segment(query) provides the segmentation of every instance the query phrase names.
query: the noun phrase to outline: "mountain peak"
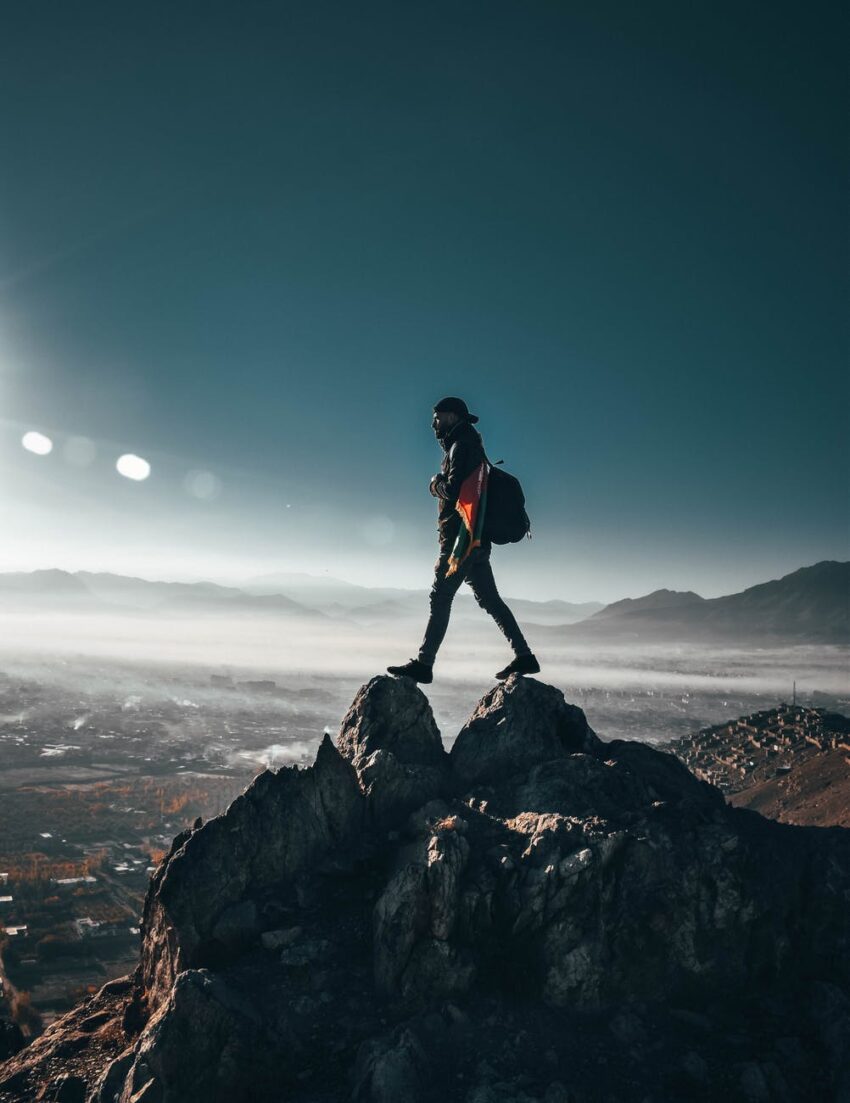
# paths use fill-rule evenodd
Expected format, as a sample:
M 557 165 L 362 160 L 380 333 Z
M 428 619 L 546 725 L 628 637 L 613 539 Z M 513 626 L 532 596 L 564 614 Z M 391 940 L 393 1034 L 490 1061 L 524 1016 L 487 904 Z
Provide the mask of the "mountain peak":
M 675 591 L 667 589 L 659 589 L 639 598 L 633 599 L 628 598 L 609 604 L 597 613 L 591 619 L 603 619 L 608 616 L 678 608 L 695 605 L 706 601 L 698 594 L 691 591 Z
M 781 578 L 753 586 L 738 593 L 707 599 L 694 593 L 660 590 L 639 599 L 626 599 L 609 605 L 593 616 L 561 630 L 562 637 L 569 640 L 592 639 L 596 641 L 635 640 L 651 643 L 749 643 L 764 647 L 792 643 L 847 644 L 850 640 L 850 563 L 825 561 L 795 571 Z
M 70 572 L 56 568 L 46 568 L 25 572 L 9 572 L 0 574 L 0 588 L 36 595 L 41 594 L 47 595 L 69 593 L 74 594 L 86 591 L 83 583 Z
M 266 771 L 218 818 L 178 836 L 152 879 L 144 910 L 142 954 L 135 976 L 109 985 L 0 1067 L 0 1099 L 77 1098 L 100 1103 L 146 1098 L 204 1103 L 238 1099 L 320 1101 L 416 1102 L 625 1098 L 637 1082 L 667 1098 L 690 1066 L 696 1010 L 673 1014 L 677 1007 L 715 1007 L 714 1030 L 703 1038 L 699 1074 L 717 1087 L 744 1058 L 737 1018 L 744 1000 L 759 998 L 757 1054 L 795 1017 L 808 1037 L 834 1029 L 835 1008 L 850 1007 L 850 968 L 843 952 L 850 859 L 847 834 L 776 825 L 726 805 L 719 791 L 695 778 L 677 759 L 639 742 L 602 742 L 557 688 L 513 676 L 481 699 L 447 755 L 426 697 L 413 683 L 381 675 L 360 688 L 335 741 L 326 736 L 311 767 Z M 784 1070 L 791 1098 L 839 1074 L 826 1042 Z M 610 1035 L 600 1021 L 631 1042 L 610 1059 Z

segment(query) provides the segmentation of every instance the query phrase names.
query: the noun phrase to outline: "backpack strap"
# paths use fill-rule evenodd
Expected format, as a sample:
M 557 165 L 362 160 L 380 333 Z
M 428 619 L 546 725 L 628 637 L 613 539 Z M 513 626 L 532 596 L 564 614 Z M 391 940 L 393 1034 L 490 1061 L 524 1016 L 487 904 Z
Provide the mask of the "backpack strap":
M 490 467 L 505 463 L 503 459 L 500 459 L 494 463 L 493 461 L 490 461 L 483 446 L 483 439 L 482 442 L 482 453 L 484 456 L 485 460 Z

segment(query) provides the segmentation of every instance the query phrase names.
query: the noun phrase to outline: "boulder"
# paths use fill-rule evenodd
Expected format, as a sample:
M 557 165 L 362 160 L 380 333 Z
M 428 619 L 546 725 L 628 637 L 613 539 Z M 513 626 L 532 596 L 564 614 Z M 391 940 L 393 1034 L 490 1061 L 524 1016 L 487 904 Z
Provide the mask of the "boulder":
M 448 761 L 427 697 L 411 680 L 378 675 L 359 691 L 343 720 L 337 742 L 340 754 L 354 766 L 374 824 L 385 829 L 426 802 L 444 794 L 447 788 Z
M 452 772 L 456 781 L 467 787 L 491 783 L 501 783 L 527 774 L 533 767 L 561 759 L 570 754 L 597 752 L 601 743 L 588 725 L 583 711 L 576 706 L 567 704 L 562 693 L 553 687 L 529 678 L 512 675 L 483 698 L 459 734 L 450 752 Z

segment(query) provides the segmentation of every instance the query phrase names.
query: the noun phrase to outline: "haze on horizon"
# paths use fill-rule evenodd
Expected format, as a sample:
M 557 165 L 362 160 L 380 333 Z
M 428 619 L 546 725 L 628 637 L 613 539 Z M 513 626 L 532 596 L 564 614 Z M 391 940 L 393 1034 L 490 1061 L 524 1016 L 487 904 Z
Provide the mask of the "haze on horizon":
M 838 5 L 774 6 L 769 22 L 757 5 L 721 3 L 701 12 L 670 3 L 594 5 L 591 10 L 496 3 L 483 7 L 315 4 L 271 5 L 239 5 L 52 8 L 25 5 L 6 15 L 0 53 L 0 477 L 0 570 L 94 569 L 151 578 L 240 582 L 255 575 L 291 570 L 367 584 L 427 588 L 436 554 L 435 507 L 426 486 L 441 457 L 430 429 L 431 405 L 445 394 L 460 394 L 479 415 L 487 451 L 524 481 L 534 540 L 493 553 L 500 589 L 519 598 L 612 601 L 665 587 L 718 596 L 848 552 L 846 481 L 847 246 L 844 37 Z M 122 478 L 114 464 L 128 452 L 151 463 L 148 479 Z M 48 455 L 22 448 L 22 436 L 35 430 L 53 441 Z

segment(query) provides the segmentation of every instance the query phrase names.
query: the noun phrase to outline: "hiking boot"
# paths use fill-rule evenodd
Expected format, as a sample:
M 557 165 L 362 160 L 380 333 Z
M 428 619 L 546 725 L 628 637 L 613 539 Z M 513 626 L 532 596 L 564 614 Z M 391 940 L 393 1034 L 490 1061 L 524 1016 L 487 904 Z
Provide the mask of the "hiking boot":
M 529 654 L 516 657 L 507 667 L 496 673 L 496 678 L 500 680 L 505 680 L 512 674 L 533 674 L 540 671 L 540 666 L 536 658 L 533 654 Z
M 433 672 L 432 667 L 423 662 L 418 659 L 412 659 L 405 664 L 398 666 L 389 666 L 386 668 L 389 673 L 396 676 L 404 677 L 408 677 L 417 682 L 424 683 L 431 683 L 433 679 Z

